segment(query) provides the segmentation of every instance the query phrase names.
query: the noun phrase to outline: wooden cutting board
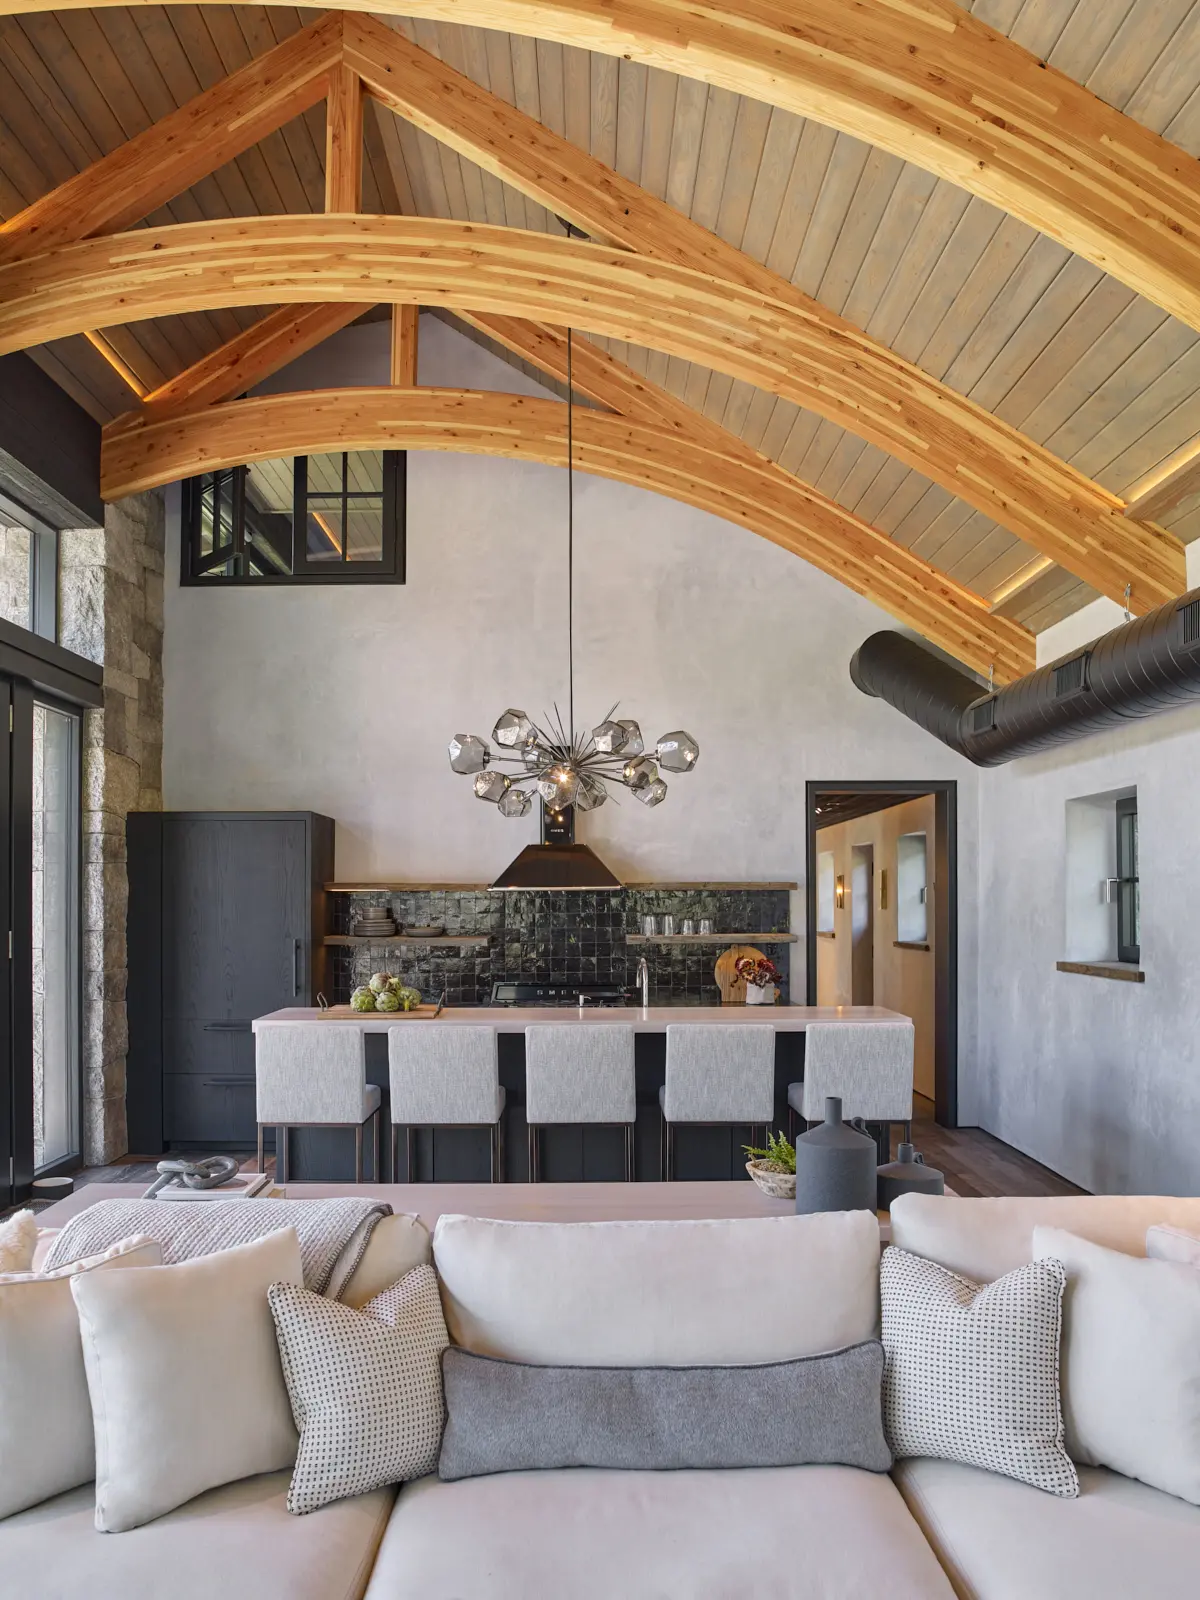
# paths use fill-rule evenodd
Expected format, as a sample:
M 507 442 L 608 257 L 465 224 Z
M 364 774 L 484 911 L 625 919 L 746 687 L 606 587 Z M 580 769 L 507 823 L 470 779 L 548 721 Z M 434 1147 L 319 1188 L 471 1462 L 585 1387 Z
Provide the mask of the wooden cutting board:
M 406 1017 L 432 1017 L 437 1011 L 436 1005 L 429 1003 L 423 1003 L 416 1008 L 408 1011 L 381 1012 L 377 1011 L 363 1013 L 356 1011 L 348 1004 L 329 1006 L 321 1015 L 322 1019 L 341 1020 L 357 1020 L 363 1017 L 386 1017 L 388 1021 L 400 1020 Z
M 735 968 L 738 960 L 744 958 L 755 960 L 765 959 L 762 952 L 754 947 L 736 945 L 724 950 L 715 963 L 714 974 L 721 996 L 721 1004 L 745 1004 L 745 981 L 737 976 Z

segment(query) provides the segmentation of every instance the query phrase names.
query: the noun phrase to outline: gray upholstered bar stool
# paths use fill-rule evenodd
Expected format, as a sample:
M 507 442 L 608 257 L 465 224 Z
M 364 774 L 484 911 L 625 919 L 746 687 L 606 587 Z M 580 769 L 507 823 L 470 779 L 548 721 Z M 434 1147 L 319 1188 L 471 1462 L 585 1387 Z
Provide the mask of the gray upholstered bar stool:
M 503 1181 L 503 1117 L 507 1092 L 500 1086 L 496 1029 L 487 1026 L 413 1022 L 388 1028 L 388 1045 L 392 1131 L 391 1166 L 393 1183 L 397 1181 L 397 1147 L 399 1126 L 406 1127 L 406 1180 L 411 1182 L 415 1164 L 415 1130 L 420 1127 L 487 1127 L 490 1132 L 491 1181 Z
M 255 1034 L 257 1148 L 258 1170 L 263 1171 L 263 1127 L 273 1125 L 277 1128 L 276 1176 L 284 1183 L 289 1177 L 288 1135 L 291 1127 L 353 1127 L 355 1131 L 355 1182 L 363 1182 L 363 1129 L 368 1120 L 374 1124 L 374 1181 L 380 1182 L 380 1087 L 366 1083 L 365 1033 L 358 1027 L 315 1021 L 273 1024 Z
M 632 1181 L 634 1174 L 634 1126 L 636 1117 L 634 1028 L 623 1024 L 530 1025 L 525 1031 L 526 1116 L 528 1125 L 529 1181 L 540 1181 L 540 1128 L 549 1125 L 625 1125 L 625 1179 Z
M 903 1122 L 908 1139 L 912 1115 L 914 1060 L 914 1026 L 908 1019 L 895 1022 L 826 1022 L 809 1024 L 805 1031 L 804 1080 L 788 1086 L 789 1135 L 794 1137 L 796 1114 L 800 1114 L 808 1124 L 824 1118 L 826 1097 L 841 1097 L 844 1117 L 889 1125 L 894 1122 Z
M 666 1081 L 659 1094 L 663 1117 L 662 1170 L 665 1181 L 674 1177 L 674 1127 L 678 1124 L 746 1124 L 763 1131 L 758 1143 L 765 1139 L 765 1130 L 774 1118 L 775 1028 L 761 1024 L 685 1024 L 666 1027 Z

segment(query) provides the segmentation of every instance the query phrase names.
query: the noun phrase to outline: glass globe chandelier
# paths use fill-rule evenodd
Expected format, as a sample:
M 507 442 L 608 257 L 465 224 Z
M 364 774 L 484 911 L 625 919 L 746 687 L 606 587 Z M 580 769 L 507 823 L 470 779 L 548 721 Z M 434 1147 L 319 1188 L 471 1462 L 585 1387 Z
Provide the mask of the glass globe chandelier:
M 557 708 L 538 725 L 522 710 L 510 708 L 501 713 L 492 730 L 493 747 L 476 734 L 456 734 L 447 746 L 452 771 L 473 778 L 474 794 L 510 819 L 529 814 L 535 795 L 554 813 L 571 806 L 580 811 L 595 810 L 608 800 L 610 788 L 624 787 L 646 806 L 655 807 L 665 799 L 669 788 L 661 773 L 682 774 L 692 771 L 700 755 L 697 740 L 681 729 L 662 735 L 648 755 L 640 726 L 634 719 L 613 719 L 617 705 L 591 731 L 576 731 L 574 713 L 573 610 L 573 543 L 574 535 L 572 329 L 567 329 L 567 392 L 568 578 L 568 713 L 565 725 Z

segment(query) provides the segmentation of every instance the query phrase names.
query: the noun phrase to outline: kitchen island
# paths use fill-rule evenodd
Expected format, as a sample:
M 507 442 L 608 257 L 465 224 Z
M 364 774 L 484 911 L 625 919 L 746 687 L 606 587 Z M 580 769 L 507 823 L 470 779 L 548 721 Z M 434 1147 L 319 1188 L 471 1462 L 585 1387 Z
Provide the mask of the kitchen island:
M 254 1020 L 254 1034 L 283 1023 L 309 1022 L 315 1027 L 352 1024 L 366 1033 L 368 1079 L 384 1091 L 384 1133 L 389 1136 L 387 1034 L 389 1027 L 432 1028 L 455 1024 L 494 1026 L 499 1036 L 500 1079 L 508 1094 L 505 1116 L 505 1178 L 524 1182 L 528 1176 L 524 1089 L 524 1029 L 530 1025 L 617 1024 L 635 1028 L 637 1085 L 636 1176 L 645 1181 L 659 1178 L 660 1117 L 657 1092 L 665 1079 L 665 1047 L 667 1026 L 761 1024 L 776 1029 L 776 1128 L 787 1129 L 787 1085 L 803 1077 L 803 1034 L 809 1023 L 829 1021 L 880 1023 L 902 1020 L 897 1012 L 875 1007 L 787 1006 L 464 1007 L 444 1009 L 439 1016 L 339 1012 L 335 1018 L 314 1008 L 289 1007 Z M 616 1127 L 552 1127 L 543 1134 L 542 1174 L 547 1181 L 615 1181 L 624 1174 L 623 1135 Z M 411 1175 L 386 1173 L 390 1137 L 384 1137 L 384 1176 L 463 1183 L 487 1180 L 489 1138 L 483 1129 L 420 1130 L 417 1137 L 417 1171 Z M 681 1126 L 676 1135 L 676 1174 L 681 1179 L 728 1180 L 744 1176 L 744 1128 Z M 296 1129 L 291 1136 L 291 1177 L 293 1181 L 342 1182 L 353 1169 L 350 1130 Z

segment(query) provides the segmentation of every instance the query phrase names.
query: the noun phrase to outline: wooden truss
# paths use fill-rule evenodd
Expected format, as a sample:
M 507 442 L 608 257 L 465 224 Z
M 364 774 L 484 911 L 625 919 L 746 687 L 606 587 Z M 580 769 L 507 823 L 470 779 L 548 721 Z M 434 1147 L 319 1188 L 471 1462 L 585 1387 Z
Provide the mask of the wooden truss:
M 782 279 L 369 17 L 332 13 L 245 67 L 0 226 L 0 352 L 170 312 L 275 302 L 279 309 L 155 391 L 105 431 L 103 489 L 110 497 L 232 460 L 355 446 L 466 449 L 560 462 L 563 426 L 556 403 L 416 388 L 416 307 L 443 305 L 561 381 L 564 375 L 562 323 L 674 353 L 787 398 L 874 443 L 1012 530 L 1046 558 L 1143 612 L 1186 587 L 1180 542 L 998 419 L 889 351 Z M 696 411 L 580 339 L 574 385 L 611 414 L 591 413 L 577 425 L 581 465 L 716 511 L 803 555 L 973 667 L 1005 681 L 1033 665 L 1031 634 Z M 418 218 L 360 216 L 363 95 L 371 96 L 574 224 L 586 241 Z M 327 99 L 326 215 L 249 218 L 120 231 L 321 98 Z M 380 301 L 394 305 L 393 389 L 239 401 L 234 398 Z M 609 50 L 624 26 L 604 7 L 605 45 L 592 36 L 602 9 L 589 5 L 454 3 L 454 20 L 533 31 Z M 960 44 L 988 33 L 952 5 L 926 4 L 853 6 L 865 51 L 886 19 L 910 32 L 949 27 Z M 695 39 L 676 38 L 677 61 L 642 39 L 640 58 L 721 82 L 704 20 L 735 12 L 689 6 Z M 1155 138 L 1102 106 L 1093 139 L 1109 139 L 1105 161 Z M 1175 173 L 1181 216 L 1194 162 L 1157 140 Z M 1139 168 L 1143 209 L 1168 195 Z M 667 0 L 626 12 L 684 15 Z M 785 104 L 748 80 L 731 86 Z M 1105 117 L 1121 123 L 1127 144 L 1114 143 Z M 797 9 L 815 15 L 840 8 L 813 2 Z M 1165 288 L 1134 285 L 1166 305 Z M 405 14 L 442 14 L 405 0 Z

